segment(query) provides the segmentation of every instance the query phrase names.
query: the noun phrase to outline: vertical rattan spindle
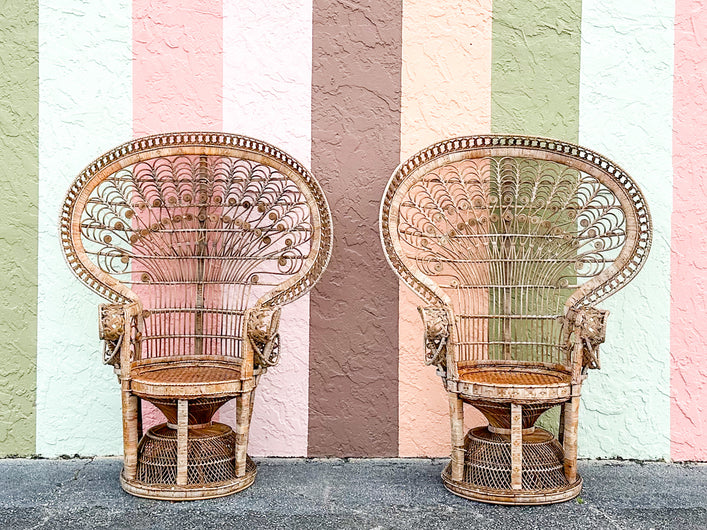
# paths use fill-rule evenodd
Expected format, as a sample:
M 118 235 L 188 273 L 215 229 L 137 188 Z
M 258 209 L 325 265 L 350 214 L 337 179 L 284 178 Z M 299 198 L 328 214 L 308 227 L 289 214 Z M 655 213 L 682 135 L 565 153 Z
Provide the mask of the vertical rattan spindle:
M 203 354 L 203 320 L 204 298 L 204 274 L 205 256 L 207 251 L 206 238 L 206 223 L 208 215 L 207 208 L 208 192 L 207 188 L 208 182 L 208 175 L 207 156 L 201 155 L 199 162 L 198 178 L 199 186 L 198 199 L 199 205 L 198 216 L 199 228 L 197 238 L 197 271 L 195 325 L 194 331 L 195 337 L 194 354 L 199 355 Z
M 521 489 L 522 485 L 522 406 L 514 403 L 511 406 L 511 485 L 512 489 L 517 490 Z
M 177 437 L 177 474 L 176 481 L 177 485 L 186 485 L 188 481 L 188 400 L 178 400 L 178 414 Z

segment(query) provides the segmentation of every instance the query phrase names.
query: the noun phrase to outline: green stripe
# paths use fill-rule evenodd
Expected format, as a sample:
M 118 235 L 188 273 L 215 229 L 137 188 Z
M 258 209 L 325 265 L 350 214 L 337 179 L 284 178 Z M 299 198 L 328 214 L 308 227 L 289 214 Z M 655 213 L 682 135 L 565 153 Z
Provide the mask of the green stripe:
M 0 39 L 3 43 L 3 53 L 0 59 L 0 178 L 0 277 L 0 414 L 0 456 L 33 454 L 35 450 L 36 346 L 37 315 L 38 133 L 38 2 L 29 0 L 22 2 L 9 2 L 0 18 Z
M 520 2 L 512 0 L 496 0 L 493 4 L 492 41 L 491 124 L 492 132 L 548 136 L 573 142 L 577 142 L 579 127 L 580 36 L 581 24 L 581 0 Z
M 582 0 L 520 2 L 509 0 L 496 0 L 493 4 L 492 39 L 491 132 L 551 137 L 572 142 L 578 142 L 579 126 L 580 43 Z M 559 421 L 559 407 L 541 416 L 538 425 L 556 432 Z

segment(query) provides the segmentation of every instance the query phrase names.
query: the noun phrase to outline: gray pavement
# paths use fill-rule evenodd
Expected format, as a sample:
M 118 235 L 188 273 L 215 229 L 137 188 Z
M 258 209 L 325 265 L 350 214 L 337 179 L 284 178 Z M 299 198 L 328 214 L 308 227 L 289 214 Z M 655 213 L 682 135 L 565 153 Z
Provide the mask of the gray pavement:
M 707 529 L 707 465 L 687 465 L 615 461 L 580 462 L 580 472 L 584 478 L 584 489 L 579 500 L 551 506 L 517 507 L 486 505 L 454 496 L 443 488 L 439 475 L 444 465 L 444 460 L 373 459 L 359 460 L 257 459 L 259 471 L 255 484 L 246 491 L 221 499 L 175 503 L 140 499 L 124 493 L 117 482 L 122 460 L 111 458 L 48 460 L 10 459 L 0 461 L 0 528 L 88 528 L 147 529 L 220 528 L 385 529 L 389 528 L 424 529 L 500 529 L 531 528 L 564 530 L 589 528 L 598 529 Z

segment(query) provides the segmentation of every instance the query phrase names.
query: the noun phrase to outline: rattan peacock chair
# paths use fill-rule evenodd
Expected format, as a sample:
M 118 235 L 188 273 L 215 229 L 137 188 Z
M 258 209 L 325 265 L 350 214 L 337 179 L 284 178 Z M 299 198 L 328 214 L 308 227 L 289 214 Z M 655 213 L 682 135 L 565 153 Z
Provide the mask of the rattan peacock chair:
M 618 165 L 582 147 L 549 139 L 494 135 L 457 138 L 438 143 L 412 156 L 395 170 L 386 189 L 381 208 L 380 227 L 384 250 L 396 274 L 429 305 L 419 308 L 425 328 L 424 343 L 426 364 L 435 365 L 449 396 L 452 450 L 451 461 L 441 476 L 446 487 L 458 495 L 480 501 L 505 504 L 540 504 L 567 501 L 580 493 L 582 482 L 577 472 L 577 433 L 580 392 L 588 368 L 599 368 L 599 344 L 604 341 L 607 312 L 594 306 L 627 284 L 642 267 L 651 245 L 651 223 L 648 208 L 639 188 Z M 560 404 L 559 440 L 548 431 L 534 425 L 541 413 Z M 471 404 L 486 416 L 489 426 L 473 428 L 464 436 L 463 403 Z
M 308 170 L 284 152 L 261 141 L 231 134 L 190 132 L 154 135 L 125 143 L 95 160 L 75 179 L 65 199 L 60 218 L 61 245 L 70 268 L 82 282 L 112 303 L 100 306 L 100 335 L 104 342 L 104 362 L 113 365 L 121 385 L 123 417 L 124 466 L 120 481 L 125 491 L 143 497 L 176 500 L 216 497 L 240 491 L 252 484 L 257 469 L 246 453 L 254 390 L 261 375 L 279 360 L 278 327 L 281 307 L 308 292 L 324 272 L 332 249 L 332 218 L 323 191 Z M 168 421 L 142 433 L 140 400 L 147 400 L 163 412 Z M 223 403 L 236 398 L 236 431 L 211 419 Z

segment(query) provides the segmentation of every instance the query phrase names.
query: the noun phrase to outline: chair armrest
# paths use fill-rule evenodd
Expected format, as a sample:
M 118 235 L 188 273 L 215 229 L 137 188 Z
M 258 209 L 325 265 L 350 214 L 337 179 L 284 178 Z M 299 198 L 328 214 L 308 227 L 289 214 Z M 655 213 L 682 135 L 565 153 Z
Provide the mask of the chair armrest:
M 280 348 L 279 325 L 281 313 L 281 307 L 265 307 L 258 306 L 247 311 L 247 318 L 246 335 L 253 355 L 252 362 L 254 367 L 260 367 L 265 368 L 277 365 L 279 361 L 280 353 Z
M 135 321 L 137 316 L 141 314 L 141 309 L 139 303 L 129 304 L 100 304 L 99 309 L 99 338 L 104 341 L 103 363 L 112 365 L 118 373 L 122 367 L 129 371 L 130 363 L 130 348 L 131 338 L 138 343 L 141 337 L 140 329 L 136 330 L 135 337 L 130 337 L 133 325 L 140 327 Z
M 448 310 L 442 307 L 432 306 L 426 307 L 417 307 L 424 325 L 424 360 L 426 365 L 433 365 L 437 367 L 439 376 L 446 377 L 447 365 L 447 353 L 451 338 L 451 319 Z
M 573 312 L 571 321 L 574 334 L 574 343 L 575 347 L 573 350 L 573 365 L 580 366 L 583 372 L 589 369 L 600 369 L 599 346 L 605 341 L 606 333 L 606 327 L 609 311 L 595 308 L 584 308 Z

